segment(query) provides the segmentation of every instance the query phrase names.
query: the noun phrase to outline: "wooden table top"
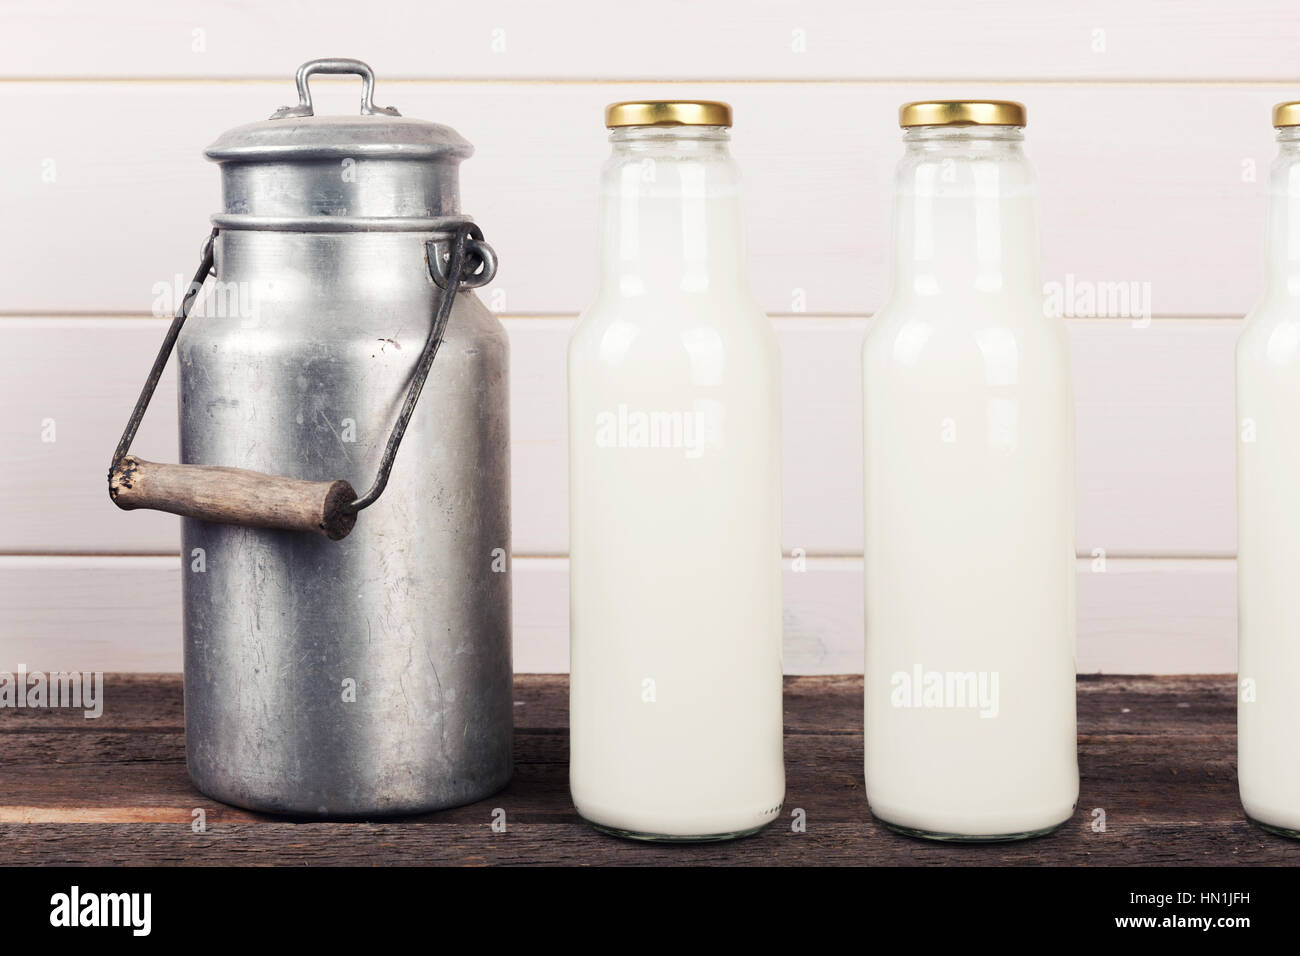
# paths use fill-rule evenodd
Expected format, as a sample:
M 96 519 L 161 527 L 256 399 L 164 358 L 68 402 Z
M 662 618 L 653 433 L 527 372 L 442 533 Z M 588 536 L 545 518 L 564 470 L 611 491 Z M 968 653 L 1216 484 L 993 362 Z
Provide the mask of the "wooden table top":
M 1230 677 L 1085 676 L 1078 679 L 1081 800 L 1074 819 L 1054 835 L 1017 844 L 942 846 L 897 835 L 875 823 L 866 807 L 862 774 L 861 676 L 787 677 L 785 702 L 787 793 L 784 816 L 756 836 L 723 844 L 651 846 L 598 834 L 577 816 L 568 797 L 567 677 L 529 674 L 516 678 L 515 777 L 506 790 L 477 804 L 422 816 L 375 823 L 291 822 L 222 805 L 197 793 L 185 773 L 181 679 L 178 675 L 107 675 L 104 716 L 88 721 L 79 710 L 0 709 L 0 864 L 352 864 L 356 865 L 621 864 L 907 865 L 911 864 L 1208 865 L 1300 863 L 1300 843 L 1260 831 L 1245 820 L 1236 793 L 1234 680 Z M 798 807 L 806 812 L 806 832 L 793 832 L 790 813 Z M 493 832 L 495 808 L 505 809 L 507 832 Z M 1094 807 L 1105 810 L 1105 832 L 1094 831 Z M 206 813 L 206 831 L 193 831 L 196 808 Z

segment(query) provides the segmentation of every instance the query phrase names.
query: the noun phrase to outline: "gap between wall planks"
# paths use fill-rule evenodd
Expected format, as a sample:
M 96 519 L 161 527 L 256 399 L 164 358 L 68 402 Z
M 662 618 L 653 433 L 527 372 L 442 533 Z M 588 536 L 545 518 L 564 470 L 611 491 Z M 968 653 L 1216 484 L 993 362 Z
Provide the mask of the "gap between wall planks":
M 2 556 L 0 566 L 0 669 L 111 671 L 173 672 L 181 670 L 181 564 L 179 557 Z M 1078 669 L 1080 673 L 1226 673 L 1235 671 L 1235 562 L 1230 560 L 1117 560 L 1107 560 L 1102 571 L 1091 559 L 1078 561 Z M 862 561 L 858 558 L 808 558 L 803 572 L 784 560 L 784 667 L 789 674 L 862 673 L 863 637 Z M 568 670 L 568 560 L 558 558 L 516 558 L 512 564 L 514 595 L 514 657 L 516 673 L 562 673 Z
M 1078 455 L 1078 551 L 1084 557 L 1100 550 L 1110 557 L 1231 557 L 1235 552 L 1233 349 L 1240 321 L 1211 319 L 1156 319 L 1145 329 L 1125 321 L 1071 320 L 1068 324 L 1074 366 Z M 177 520 L 160 514 L 120 512 L 108 501 L 104 478 L 111 452 L 166 326 L 166 319 L 0 318 L 0 462 L 29 476 L 27 481 L 0 486 L 0 554 L 173 553 L 179 546 Z M 784 549 L 825 556 L 861 554 L 860 347 L 868 319 L 807 316 L 774 320 L 783 364 Z M 572 318 L 506 318 L 512 348 L 513 550 L 518 555 L 562 555 L 568 552 L 565 354 Z M 169 371 L 144 422 L 135 450 L 152 461 L 176 461 L 175 376 Z

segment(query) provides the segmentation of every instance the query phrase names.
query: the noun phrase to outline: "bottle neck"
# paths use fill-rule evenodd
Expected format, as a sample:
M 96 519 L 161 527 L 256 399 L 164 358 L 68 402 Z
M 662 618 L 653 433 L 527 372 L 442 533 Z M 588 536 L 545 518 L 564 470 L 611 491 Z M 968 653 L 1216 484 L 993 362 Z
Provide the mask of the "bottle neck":
M 745 281 L 743 227 L 741 211 L 739 173 L 729 151 L 729 131 L 724 127 L 681 126 L 673 127 L 628 127 L 611 130 L 612 153 L 603 170 L 600 221 L 602 294 L 633 298 L 655 292 L 706 293 L 742 288 Z
M 1268 291 L 1272 295 L 1300 297 L 1300 128 L 1285 128 L 1278 131 L 1279 153 L 1271 168 L 1267 248 Z
M 895 196 L 893 300 L 911 301 L 958 295 L 1009 299 L 1041 307 L 1042 292 L 1039 281 L 1036 198 L 1033 172 L 1020 147 L 1024 136 L 1019 128 L 1000 126 L 967 126 L 963 127 L 916 127 L 904 131 L 905 153 L 897 168 Z

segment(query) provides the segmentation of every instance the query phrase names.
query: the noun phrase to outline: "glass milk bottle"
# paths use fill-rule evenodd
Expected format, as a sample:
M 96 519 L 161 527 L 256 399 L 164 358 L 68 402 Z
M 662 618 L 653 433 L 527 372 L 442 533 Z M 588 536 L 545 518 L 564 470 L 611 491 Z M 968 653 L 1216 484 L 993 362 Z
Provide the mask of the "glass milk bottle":
M 905 152 L 896 172 L 893 292 L 872 322 L 863 348 L 865 489 L 865 781 L 872 813 L 893 830 L 943 840 L 1004 840 L 1040 835 L 1064 824 L 1076 804 L 1074 457 L 1073 399 L 1065 327 L 1060 319 L 1045 317 L 1038 267 L 1035 187 L 1032 170 L 1021 150 L 1026 109 L 1016 102 L 912 102 L 900 110 Z
M 568 351 L 571 565 L 571 791 L 578 813 L 599 828 L 622 836 L 668 840 L 726 839 L 757 831 L 777 816 L 784 797 L 781 652 L 779 358 L 773 330 L 746 288 L 738 170 L 729 153 L 730 107 L 712 102 L 615 103 L 605 112 L 613 149 L 602 176 L 600 284 L 595 302 L 579 320 Z
M 1238 559 L 1238 771 L 1240 795 L 1248 818 L 1266 829 L 1300 839 L 1300 102 L 1279 104 L 1272 113 L 1280 151 L 1271 171 L 1271 206 L 1269 215 L 1267 291 L 1261 303 L 1247 316 L 1236 350 Z

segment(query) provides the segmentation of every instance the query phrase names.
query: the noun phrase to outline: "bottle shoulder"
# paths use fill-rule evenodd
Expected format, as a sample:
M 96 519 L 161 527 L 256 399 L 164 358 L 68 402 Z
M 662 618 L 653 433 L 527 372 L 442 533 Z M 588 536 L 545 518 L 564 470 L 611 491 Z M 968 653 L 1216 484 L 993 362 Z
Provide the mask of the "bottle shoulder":
M 1066 340 L 1065 324 L 1061 318 L 1043 313 L 1041 307 L 1028 306 L 922 307 L 888 305 L 869 320 L 863 343 L 864 354 L 879 351 L 894 353 L 901 346 L 940 348 L 985 347 L 992 342 L 1014 343 L 1024 348 L 1065 346 Z
M 1238 364 L 1254 361 L 1265 362 L 1271 365 L 1290 365 L 1300 360 L 1300 299 L 1287 296 L 1270 296 L 1263 300 L 1245 316 L 1235 349 Z
M 864 393 L 878 400 L 885 395 L 913 394 L 918 388 L 929 394 L 968 394 L 971 388 L 993 388 L 1001 395 L 1037 396 L 1037 400 L 1069 402 L 1073 378 L 1067 332 L 1062 319 L 1041 314 L 937 314 L 908 309 L 886 310 L 872 319 L 862 345 L 861 363 Z
M 1293 297 L 1285 295 L 1269 295 L 1256 304 L 1244 317 L 1242 325 L 1244 333 L 1255 329 L 1273 327 L 1284 324 L 1300 324 L 1300 297 Z
M 702 298 L 695 301 L 662 302 L 645 300 L 601 301 L 589 307 L 579 315 L 570 338 L 570 347 L 603 339 L 612 334 L 636 337 L 644 341 L 668 339 L 692 335 L 739 340 L 748 337 L 761 340 L 774 336 L 771 319 L 751 300 L 720 301 Z
M 708 307 L 700 302 L 690 307 L 656 307 L 644 304 L 630 308 L 604 303 L 591 307 L 579 317 L 568 342 L 568 363 L 571 370 L 596 367 L 608 369 L 638 365 L 656 365 L 681 360 L 699 368 L 736 369 L 757 363 L 774 364 L 779 361 L 778 346 L 771 320 L 755 305 Z

